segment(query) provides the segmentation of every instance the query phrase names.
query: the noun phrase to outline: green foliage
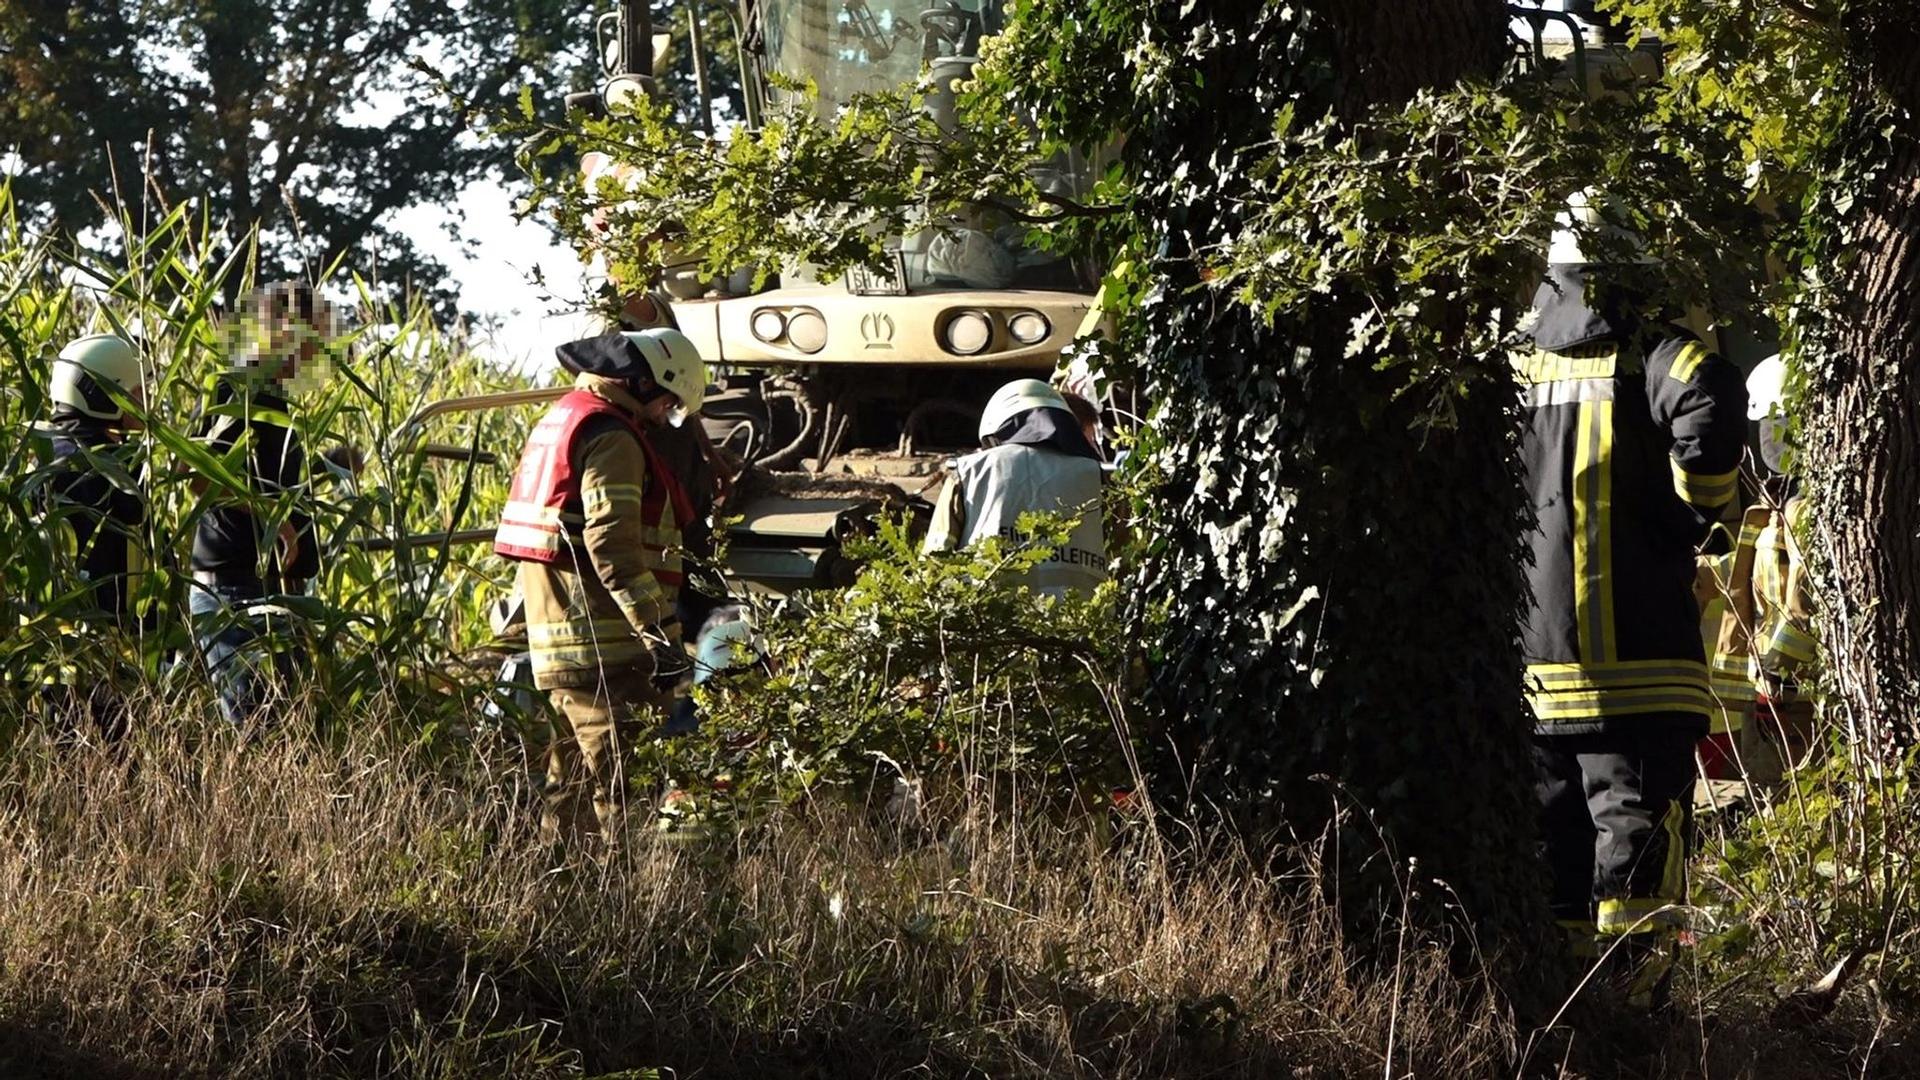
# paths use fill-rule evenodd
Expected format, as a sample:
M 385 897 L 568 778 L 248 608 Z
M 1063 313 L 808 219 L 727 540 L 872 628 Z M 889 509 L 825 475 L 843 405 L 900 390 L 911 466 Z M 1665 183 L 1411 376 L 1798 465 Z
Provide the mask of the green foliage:
M 1920 862 L 1915 861 L 1913 752 L 1882 765 L 1870 749 L 1836 738 L 1824 757 L 1791 776 L 1783 789 L 1765 796 L 1757 813 L 1711 851 L 1696 897 L 1715 932 L 1704 943 L 1711 978 L 1720 984 L 1750 978 L 1774 987 L 1795 987 L 1853 955 L 1881 1001 L 1904 1010 L 1920 1004 L 1920 914 L 1912 898 L 1920 885 Z
M 782 268 L 805 262 L 831 276 L 856 264 L 879 265 L 889 237 L 947 225 L 982 208 L 1039 224 L 1063 220 L 1054 197 L 1040 190 L 1027 170 L 1044 156 L 1012 114 L 974 109 L 963 132 L 945 131 L 926 107 L 925 86 L 857 94 L 822 121 L 816 86 L 779 79 L 780 95 L 757 130 L 736 129 L 727 140 L 712 139 L 680 121 L 670 102 L 641 102 L 601 119 L 576 114 L 563 126 L 543 121 L 524 102 L 518 118 L 503 122 L 499 130 L 534 146 L 522 163 L 537 179 L 532 209 L 548 209 L 564 234 L 602 251 L 616 280 L 644 280 L 689 249 L 708 273 L 719 276 L 752 266 L 757 287 Z M 540 167 L 543 158 L 568 160 L 605 154 L 623 167 L 601 175 L 589 191 L 571 174 Z
M 241 324 L 217 319 L 214 305 L 229 275 L 250 283 L 253 267 L 215 259 L 223 240 L 182 206 L 148 224 L 124 254 L 111 259 L 21 230 L 6 188 L 0 188 L 0 420 L 0 548 L 10 553 L 0 568 L 0 691 L 22 707 L 49 674 L 69 683 L 97 678 L 171 694 L 195 682 L 192 665 L 168 666 L 176 650 L 189 649 L 187 556 L 197 515 L 215 502 L 246 504 L 270 530 L 289 518 L 296 497 L 266 498 L 245 488 L 245 442 L 226 455 L 214 455 L 195 439 L 216 378 L 230 366 Z M 296 396 L 291 423 L 312 454 L 333 446 L 355 446 L 371 464 L 360 476 L 317 462 L 304 505 L 316 520 L 323 570 L 306 597 L 291 599 L 312 660 L 310 673 L 332 720 L 349 721 L 372 697 L 398 695 L 423 731 L 439 730 L 464 714 L 470 674 L 457 668 L 459 652 L 487 637 L 484 609 L 502 568 L 479 551 L 394 544 L 395 538 L 489 521 L 505 498 L 505 474 L 417 453 L 414 436 L 492 452 L 518 446 L 530 417 L 502 413 L 407 432 L 404 421 L 425 399 L 524 385 L 519 378 L 491 367 L 437 328 L 425 306 L 383 306 L 362 290 L 363 329 L 337 345 L 329 360 L 335 377 Z M 143 544 L 151 564 L 140 593 L 145 625 L 118 629 L 93 619 L 67 536 L 38 496 L 51 476 L 33 422 L 46 419 L 45 382 L 54 355 L 73 336 L 137 326 L 153 364 L 142 429 L 117 450 L 119 484 L 139 484 L 150 504 Z M 389 551 L 370 551 L 358 542 L 378 538 L 389 540 Z
M 1425 389 L 1442 421 L 1474 360 L 1512 347 L 1518 313 L 1510 298 L 1530 295 L 1555 218 L 1571 193 L 1589 187 L 1606 194 L 1600 209 L 1608 227 L 1579 227 L 1583 247 L 1597 260 L 1622 264 L 1612 279 L 1647 300 L 1646 318 L 1659 319 L 1696 303 L 1730 317 L 1749 310 L 1759 272 L 1760 234 L 1741 187 L 1703 164 L 1722 147 L 1708 128 L 1679 133 L 1679 123 L 1642 99 L 1588 99 L 1556 83 L 1520 76 L 1497 87 L 1472 81 L 1418 95 L 1403 107 L 1348 124 L 1329 116 L 1296 132 L 1290 107 L 1276 121 L 1277 146 L 1260 161 L 1252 191 L 1242 197 L 1249 221 L 1244 232 L 1223 246 L 1221 283 L 1270 323 L 1284 322 L 1305 334 L 1342 316 L 1347 288 L 1365 288 L 1375 301 L 1348 321 L 1344 354 L 1404 369 L 1408 387 Z
M 991 539 L 964 552 L 924 556 L 903 522 L 883 521 L 876 537 L 853 548 L 865 567 L 848 590 L 797 595 L 784 613 L 763 607 L 753 613 L 754 643 L 739 658 L 746 666 L 722 675 L 700 695 L 709 713 L 701 733 L 655 742 L 642 752 L 679 786 L 702 795 L 720 792 L 731 811 L 750 815 L 767 803 L 792 803 L 836 791 L 885 803 L 899 780 L 921 789 L 929 800 L 999 789 L 1030 805 L 1102 809 L 1112 789 L 1138 784 L 1128 665 L 1117 612 L 1118 589 L 1110 582 L 1088 598 L 1042 598 L 1023 585 L 1023 573 L 1068 539 L 1068 526 L 1033 516 L 1020 542 Z
M 0 93 L 10 104 L 0 116 L 0 146 L 20 156 L 15 197 L 34 222 L 76 235 L 115 222 L 114 204 L 201 202 L 223 226 L 229 243 L 238 248 L 258 231 L 266 278 L 284 277 L 352 251 L 356 267 L 381 266 L 383 295 L 394 296 L 402 285 L 428 293 L 445 313 L 453 298 L 442 268 L 394 226 L 393 212 L 419 204 L 451 205 L 461 188 L 509 163 L 507 147 L 472 138 L 463 115 L 448 108 L 416 65 L 427 57 L 445 73 L 463 101 L 496 102 L 524 79 L 538 84 L 543 96 L 565 92 L 586 63 L 591 34 L 583 6 L 570 0 L 497 0 L 451 5 L 435 0 L 335 3 L 330 0 L 208 0 L 132 5 L 91 0 L 76 4 L 10 4 L 0 18 Z

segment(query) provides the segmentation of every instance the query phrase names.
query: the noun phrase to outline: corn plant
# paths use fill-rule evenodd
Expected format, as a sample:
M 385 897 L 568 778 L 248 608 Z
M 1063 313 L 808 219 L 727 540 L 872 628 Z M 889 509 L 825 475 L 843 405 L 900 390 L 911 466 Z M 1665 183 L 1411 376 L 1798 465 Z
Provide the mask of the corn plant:
M 484 465 L 491 454 L 512 459 L 529 417 L 516 413 L 478 414 L 407 426 L 419 405 L 434 398 L 523 387 L 526 379 L 493 365 L 470 349 L 460 328 L 440 327 L 420 301 L 381 305 L 367 282 L 330 266 L 322 280 L 343 281 L 359 325 L 329 350 L 326 381 L 296 388 L 290 422 L 314 459 L 307 492 L 270 498 L 248 490 L 244 443 L 221 456 L 196 437 L 209 412 L 212 390 L 240 347 L 245 321 L 224 310 L 228 283 L 242 295 L 255 284 L 250 248 L 221 253 L 223 236 L 187 205 L 159 211 L 121 207 L 115 254 L 102 254 L 57 236 L 33 235 L 22 226 L 7 189 L 0 187 L 0 544 L 0 616 L 9 630 L 0 641 L 0 677 L 18 705 L 48 682 L 126 677 L 173 694 L 197 685 L 186 608 L 193 523 L 215 503 L 244 505 L 271 531 L 300 505 L 315 518 L 323 569 L 304 595 L 279 599 L 296 614 L 312 660 L 306 675 L 333 722 L 346 723 L 375 695 L 398 695 L 425 732 L 435 730 L 464 710 L 463 685 L 448 668 L 489 633 L 483 613 L 506 569 L 479 547 L 461 549 L 406 542 L 408 536 L 487 522 L 504 501 L 506 469 Z M 55 512 L 39 496 L 50 476 L 45 443 L 31 425 L 48 417 L 46 389 L 53 358 L 67 340 L 98 331 L 136 336 L 151 364 L 140 430 L 128 436 L 127 468 L 110 479 L 143 490 L 150 507 L 143 540 L 153 566 L 140 587 L 144 624 L 127 630 L 84 619 L 87 597 Z M 360 474 L 318 455 L 333 446 L 352 448 L 367 464 Z M 464 447 L 463 461 L 420 451 L 424 442 Z

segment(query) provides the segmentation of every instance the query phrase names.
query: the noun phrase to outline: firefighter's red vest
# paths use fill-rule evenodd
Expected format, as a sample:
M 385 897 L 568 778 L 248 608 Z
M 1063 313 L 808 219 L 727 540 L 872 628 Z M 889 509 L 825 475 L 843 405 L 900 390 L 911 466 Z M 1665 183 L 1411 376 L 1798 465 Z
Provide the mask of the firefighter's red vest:
M 515 474 L 495 539 L 494 552 L 507 558 L 545 563 L 576 562 L 574 552 L 584 552 L 584 522 L 579 475 L 574 462 L 574 442 L 583 425 L 601 415 L 620 421 L 640 443 L 652 482 L 645 485 L 641 509 L 647 560 L 663 586 L 678 587 L 684 578 L 677 558 L 668 559 L 668 550 L 680 544 L 679 524 L 692 520 L 690 500 L 676 479 L 661 466 L 642 428 L 623 409 L 588 391 L 576 388 L 557 401 L 531 432 Z M 665 513 L 670 500 L 675 515 L 669 520 Z

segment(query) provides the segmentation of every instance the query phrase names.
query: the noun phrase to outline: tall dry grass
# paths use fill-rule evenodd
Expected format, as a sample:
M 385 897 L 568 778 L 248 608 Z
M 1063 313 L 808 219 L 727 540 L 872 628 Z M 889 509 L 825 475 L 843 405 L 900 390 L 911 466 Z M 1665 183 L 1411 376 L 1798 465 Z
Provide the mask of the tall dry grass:
M 881 827 L 860 807 L 808 804 L 743 832 L 676 844 L 656 839 L 639 813 L 618 851 L 567 855 L 538 843 L 525 752 L 514 738 L 484 733 L 451 754 L 380 734 L 406 725 L 365 723 L 342 742 L 314 740 L 295 716 L 280 731 L 244 736 L 199 724 L 200 702 L 143 701 L 133 738 L 117 750 L 59 744 L 44 731 L 23 738 L 0 765 L 0 1073 L 11 1076 L 590 1076 L 651 1068 L 673 1076 L 1511 1076 L 1530 1043 L 1527 1075 L 1814 1075 L 1846 1056 L 1787 1032 L 1725 1031 L 1694 1018 L 1654 1027 L 1576 1008 L 1558 1031 L 1535 1037 L 1439 944 L 1409 933 L 1394 964 L 1360 963 L 1313 879 L 1269 877 L 1232 850 L 1168 851 L 1131 832 L 1063 821 L 966 819 L 940 836 Z
M 1380 1071 L 1390 1045 L 1397 1071 L 1468 1076 L 1512 1056 L 1512 1023 L 1450 975 L 1438 949 L 1414 949 L 1391 981 L 1348 967 L 1332 909 L 1292 883 L 1264 880 L 1238 857 L 1212 857 L 1173 889 L 1152 849 L 1094 831 L 1041 822 L 965 827 L 940 840 L 872 828 L 855 809 L 815 805 L 743 834 L 691 844 L 655 842 L 643 825 L 613 854 L 564 857 L 538 843 L 519 745 L 485 736 L 451 759 L 367 732 L 337 747 L 282 732 L 252 739 L 172 721 L 156 707 L 120 754 L 29 739 L 0 768 L 0 1009 L 19 1064 L 33 1058 L 50 1074 L 79 1062 L 104 1073 L 263 1076 L 578 1075 L 649 1066 L 717 1076 L 767 1068 L 821 1075 L 957 1074 L 1098 1076 L 1277 1075 L 1304 1064 L 1339 1075 Z

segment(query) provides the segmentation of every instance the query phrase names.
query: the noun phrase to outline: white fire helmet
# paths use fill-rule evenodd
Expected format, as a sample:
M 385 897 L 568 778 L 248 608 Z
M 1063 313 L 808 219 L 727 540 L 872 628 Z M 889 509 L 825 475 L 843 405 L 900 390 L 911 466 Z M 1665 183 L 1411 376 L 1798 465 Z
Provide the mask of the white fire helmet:
M 624 336 L 638 348 L 652 372 L 657 386 L 675 395 L 680 403 L 673 420 L 675 427 L 686 418 L 699 416 L 709 382 L 708 372 L 696 346 L 683 332 L 669 327 L 657 327 L 644 330 L 624 332 Z
M 1776 353 L 1761 361 L 1748 376 L 1746 383 L 1748 394 L 1748 419 L 1753 420 L 1764 420 L 1781 410 L 1784 402 L 1786 369 L 1780 354 Z
M 92 418 L 111 421 L 122 419 L 123 410 L 100 385 L 106 384 L 136 397 L 142 392 L 142 365 L 137 348 L 126 339 L 114 334 L 93 334 L 76 339 L 62 349 L 54 363 L 50 379 L 50 396 L 55 404 Z
M 1651 265 L 1658 261 L 1645 253 L 1642 239 L 1627 229 L 1607 222 L 1600 209 L 1601 198 L 1593 188 L 1573 192 L 1565 206 L 1556 216 L 1556 226 L 1551 236 L 1547 261 L 1553 265 L 1586 264 L 1592 261 L 1585 251 L 1576 224 L 1590 231 L 1598 230 L 1614 239 L 1620 248 L 1635 253 L 1629 262 L 1640 265 Z
M 984 408 L 979 422 L 978 437 L 983 443 L 1015 415 L 1036 408 L 1048 407 L 1066 410 L 1067 406 L 1063 397 L 1045 382 L 1029 378 L 1014 381 L 1004 385 L 993 394 Z

